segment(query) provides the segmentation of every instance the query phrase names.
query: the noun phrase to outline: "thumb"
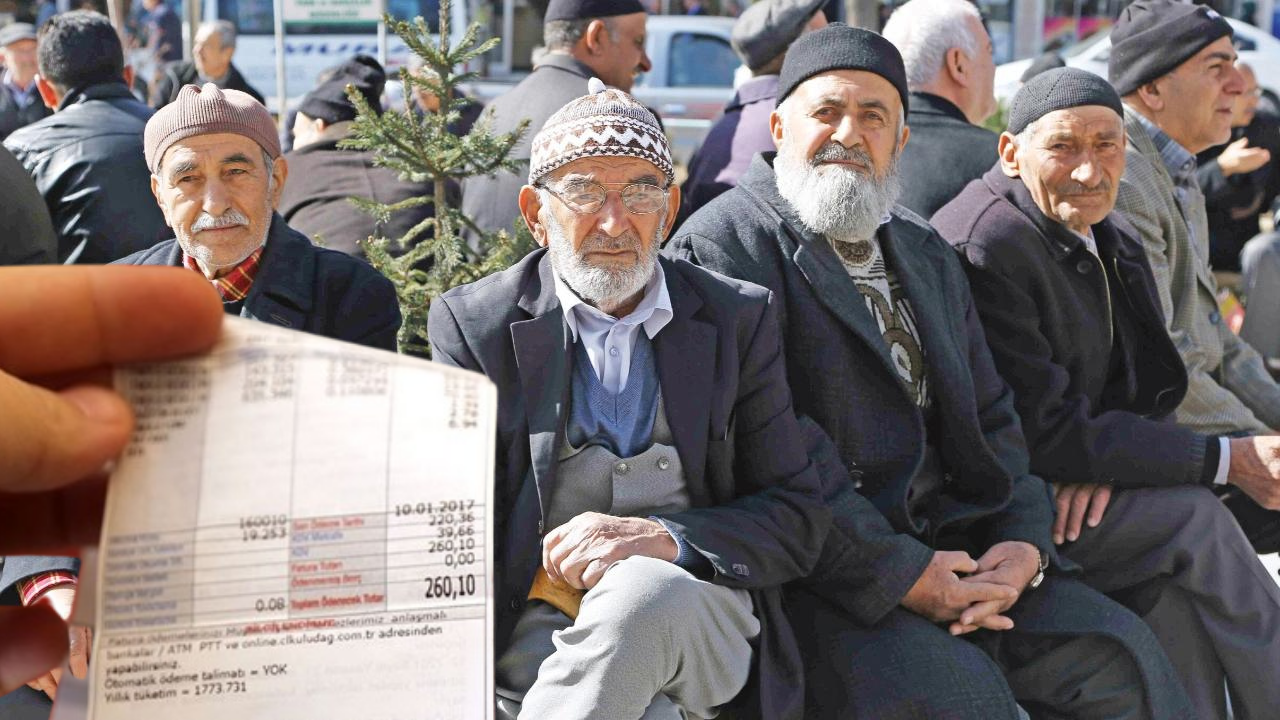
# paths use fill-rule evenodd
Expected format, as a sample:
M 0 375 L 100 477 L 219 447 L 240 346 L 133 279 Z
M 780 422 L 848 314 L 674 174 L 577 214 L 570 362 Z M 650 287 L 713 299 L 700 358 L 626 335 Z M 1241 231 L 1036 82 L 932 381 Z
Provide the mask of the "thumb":
M 5 410 L 0 416 L 0 492 L 29 492 L 53 489 L 99 472 L 105 463 L 117 456 L 128 441 L 133 425 L 133 413 L 121 396 L 108 389 L 87 384 L 55 392 L 27 383 L 0 371 L 0 404 Z
M 939 553 L 940 558 L 946 569 L 954 572 L 965 573 L 973 573 L 978 571 L 979 567 L 978 563 L 967 553 L 962 551 L 944 551 Z
M 1229 147 L 1236 149 L 1245 149 L 1248 145 L 1248 140 L 1247 136 L 1243 136 L 1237 140 L 1232 142 Z

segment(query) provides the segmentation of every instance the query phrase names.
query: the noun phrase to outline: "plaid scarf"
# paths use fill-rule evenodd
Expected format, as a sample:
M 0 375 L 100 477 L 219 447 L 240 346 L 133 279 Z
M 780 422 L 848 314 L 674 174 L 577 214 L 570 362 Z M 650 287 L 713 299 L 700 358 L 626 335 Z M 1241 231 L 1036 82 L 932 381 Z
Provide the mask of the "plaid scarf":
M 259 266 L 263 248 L 259 248 L 221 277 L 214 278 L 211 282 L 220 295 L 224 303 L 232 303 L 241 301 L 246 297 L 251 288 Z M 184 266 L 199 272 L 200 268 L 195 259 L 184 253 L 183 258 Z

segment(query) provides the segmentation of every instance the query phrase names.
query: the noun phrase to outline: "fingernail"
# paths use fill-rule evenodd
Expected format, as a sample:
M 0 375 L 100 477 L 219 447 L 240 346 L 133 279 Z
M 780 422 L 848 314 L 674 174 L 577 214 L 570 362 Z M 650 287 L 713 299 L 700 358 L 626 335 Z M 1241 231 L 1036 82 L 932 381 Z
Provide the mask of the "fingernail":
M 1078 537 L 1078 533 L 1074 532 L 1068 534 L 1068 539 L 1071 541 L 1075 541 Z
M 1065 541 L 1061 535 L 1055 535 L 1054 538 L 1054 543 L 1057 544 L 1061 544 Z
M 1096 527 L 1099 523 L 1099 521 L 1092 518 L 1088 520 L 1088 526 L 1091 527 Z

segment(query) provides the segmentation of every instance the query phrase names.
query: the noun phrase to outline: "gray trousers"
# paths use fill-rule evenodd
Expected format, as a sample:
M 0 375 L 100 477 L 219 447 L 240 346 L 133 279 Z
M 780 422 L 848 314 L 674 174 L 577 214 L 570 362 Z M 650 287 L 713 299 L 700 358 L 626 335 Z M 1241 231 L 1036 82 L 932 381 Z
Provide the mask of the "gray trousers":
M 1085 528 L 1077 541 L 1065 543 L 1060 551 L 1086 569 L 1081 580 L 1127 604 L 1147 621 L 1166 650 L 1201 719 L 1226 718 L 1224 679 L 1229 687 L 1235 720 L 1256 720 L 1280 717 L 1280 589 L 1264 568 L 1234 517 L 1209 490 L 1197 486 L 1129 490 L 1115 493 L 1098 528 Z
M 745 687 L 753 660 L 752 643 L 761 631 L 748 592 L 702 582 L 672 563 L 647 557 L 631 557 L 612 566 L 583 600 L 578 617 L 571 623 L 561 614 L 562 627 L 546 634 L 554 649 L 541 664 L 521 703 L 507 689 L 498 697 L 499 716 L 541 719 L 678 720 L 682 718 L 712 718 Z M 521 622 L 546 623 L 558 613 L 554 611 L 541 620 L 542 613 L 522 617 Z

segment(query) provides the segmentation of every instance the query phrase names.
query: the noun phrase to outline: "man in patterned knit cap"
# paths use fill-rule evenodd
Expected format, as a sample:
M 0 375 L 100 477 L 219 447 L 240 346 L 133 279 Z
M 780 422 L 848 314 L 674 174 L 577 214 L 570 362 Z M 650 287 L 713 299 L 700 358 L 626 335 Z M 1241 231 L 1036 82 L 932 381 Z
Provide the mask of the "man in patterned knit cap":
M 502 718 L 711 718 L 732 701 L 757 717 L 798 718 L 802 706 L 796 679 L 800 660 L 780 605 L 779 585 L 807 574 L 817 560 L 830 523 L 787 388 L 769 292 L 657 254 L 679 205 L 668 144 L 655 117 L 627 94 L 591 79 L 588 93 L 553 114 L 532 141 L 529 177 L 517 200 L 524 220 L 541 247 L 507 270 L 444 294 L 431 305 L 429 331 L 434 360 L 485 373 L 498 387 L 500 401 L 495 482 L 498 711 Z
M 898 51 L 885 38 L 863 29 L 834 24 L 796 40 L 783 63 L 771 126 L 778 152 L 757 155 L 741 183 L 694 214 L 680 229 L 668 252 L 770 289 L 778 296 L 785 361 L 797 412 L 807 415 L 831 435 L 847 473 L 843 492 L 829 492 L 834 522 L 820 565 L 804 584 L 788 590 L 788 611 L 805 659 L 806 718 L 933 718 L 1015 720 L 1019 703 L 1038 717 L 1190 718 L 1187 699 L 1151 632 L 1138 617 L 1070 576 L 1050 537 L 1052 514 L 1046 484 L 1028 471 L 1028 457 L 1010 389 L 997 374 L 958 258 L 928 224 L 897 205 L 897 156 L 909 140 L 907 79 Z

